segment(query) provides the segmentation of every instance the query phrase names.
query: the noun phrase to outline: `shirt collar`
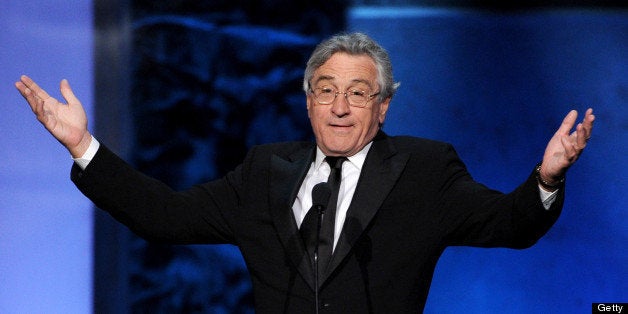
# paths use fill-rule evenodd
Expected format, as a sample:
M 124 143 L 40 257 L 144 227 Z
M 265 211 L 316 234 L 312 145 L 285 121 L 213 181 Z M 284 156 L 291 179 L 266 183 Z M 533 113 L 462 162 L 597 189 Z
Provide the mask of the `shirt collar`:
M 361 169 L 365 161 L 367 155 L 373 142 L 371 141 L 366 145 L 357 153 L 352 156 L 348 157 L 347 158 L 349 162 L 354 165 L 357 169 L 361 171 Z M 317 146 L 316 152 L 316 156 L 314 161 L 314 165 L 316 170 L 324 163 L 325 156 L 319 147 Z

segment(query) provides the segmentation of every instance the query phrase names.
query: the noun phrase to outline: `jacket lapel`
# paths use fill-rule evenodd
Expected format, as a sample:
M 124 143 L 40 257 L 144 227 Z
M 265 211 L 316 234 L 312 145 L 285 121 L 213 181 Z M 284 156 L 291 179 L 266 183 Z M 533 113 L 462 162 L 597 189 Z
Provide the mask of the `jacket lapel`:
M 409 157 L 407 154 L 398 154 L 388 137 L 381 131 L 376 137 L 365 161 L 354 195 L 347 213 L 346 219 L 333 256 L 327 270 L 321 279 L 322 284 L 349 253 L 358 239 L 367 227 L 402 172 Z
M 270 201 L 271 203 L 270 212 L 274 223 L 281 241 L 284 246 L 287 255 L 293 264 L 297 266 L 298 271 L 313 290 L 314 288 L 314 272 L 312 268 L 305 248 L 300 236 L 292 208 L 292 206 L 302 182 L 309 168 L 315 153 L 314 145 L 310 148 L 300 150 L 296 153 L 291 155 L 286 159 L 277 155 L 273 155 L 271 161 Z

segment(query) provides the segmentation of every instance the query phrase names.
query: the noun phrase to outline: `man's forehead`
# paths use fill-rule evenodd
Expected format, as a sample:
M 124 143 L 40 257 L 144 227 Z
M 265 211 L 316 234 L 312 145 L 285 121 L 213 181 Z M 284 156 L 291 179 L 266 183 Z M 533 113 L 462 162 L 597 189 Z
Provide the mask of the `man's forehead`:
M 377 86 L 377 71 L 374 60 L 369 55 L 353 55 L 343 52 L 338 52 L 333 54 L 330 58 L 315 70 L 312 77 L 311 84 L 319 87 L 326 84 L 333 85 L 337 88 L 354 87 L 358 87 L 364 89 L 372 89 Z

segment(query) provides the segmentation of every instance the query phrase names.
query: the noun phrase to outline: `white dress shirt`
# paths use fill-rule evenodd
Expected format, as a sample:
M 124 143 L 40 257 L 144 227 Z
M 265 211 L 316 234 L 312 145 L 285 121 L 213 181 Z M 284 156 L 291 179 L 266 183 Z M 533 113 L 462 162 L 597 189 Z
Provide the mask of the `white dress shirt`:
M 348 160 L 342 163 L 341 179 L 336 210 L 334 237 L 333 248 L 335 248 L 346 217 L 347 212 L 355 191 L 362 167 L 372 143 L 371 141 L 360 151 L 354 155 L 347 158 Z M 312 206 L 312 202 L 311 191 L 315 185 L 322 182 L 326 182 L 331 171 L 329 164 L 324 160 L 326 156 L 322 152 L 317 146 L 316 156 L 299 190 L 292 208 L 296 222 L 299 227 L 307 213 Z

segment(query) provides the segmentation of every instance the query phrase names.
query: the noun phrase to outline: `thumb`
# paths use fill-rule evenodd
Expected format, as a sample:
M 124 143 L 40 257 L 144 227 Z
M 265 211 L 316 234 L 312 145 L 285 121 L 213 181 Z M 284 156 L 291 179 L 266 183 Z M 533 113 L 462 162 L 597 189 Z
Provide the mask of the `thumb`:
M 81 105 L 79 100 L 75 95 L 73 92 L 67 79 L 63 79 L 60 84 L 60 90 L 62 95 L 66 101 L 69 105 Z

